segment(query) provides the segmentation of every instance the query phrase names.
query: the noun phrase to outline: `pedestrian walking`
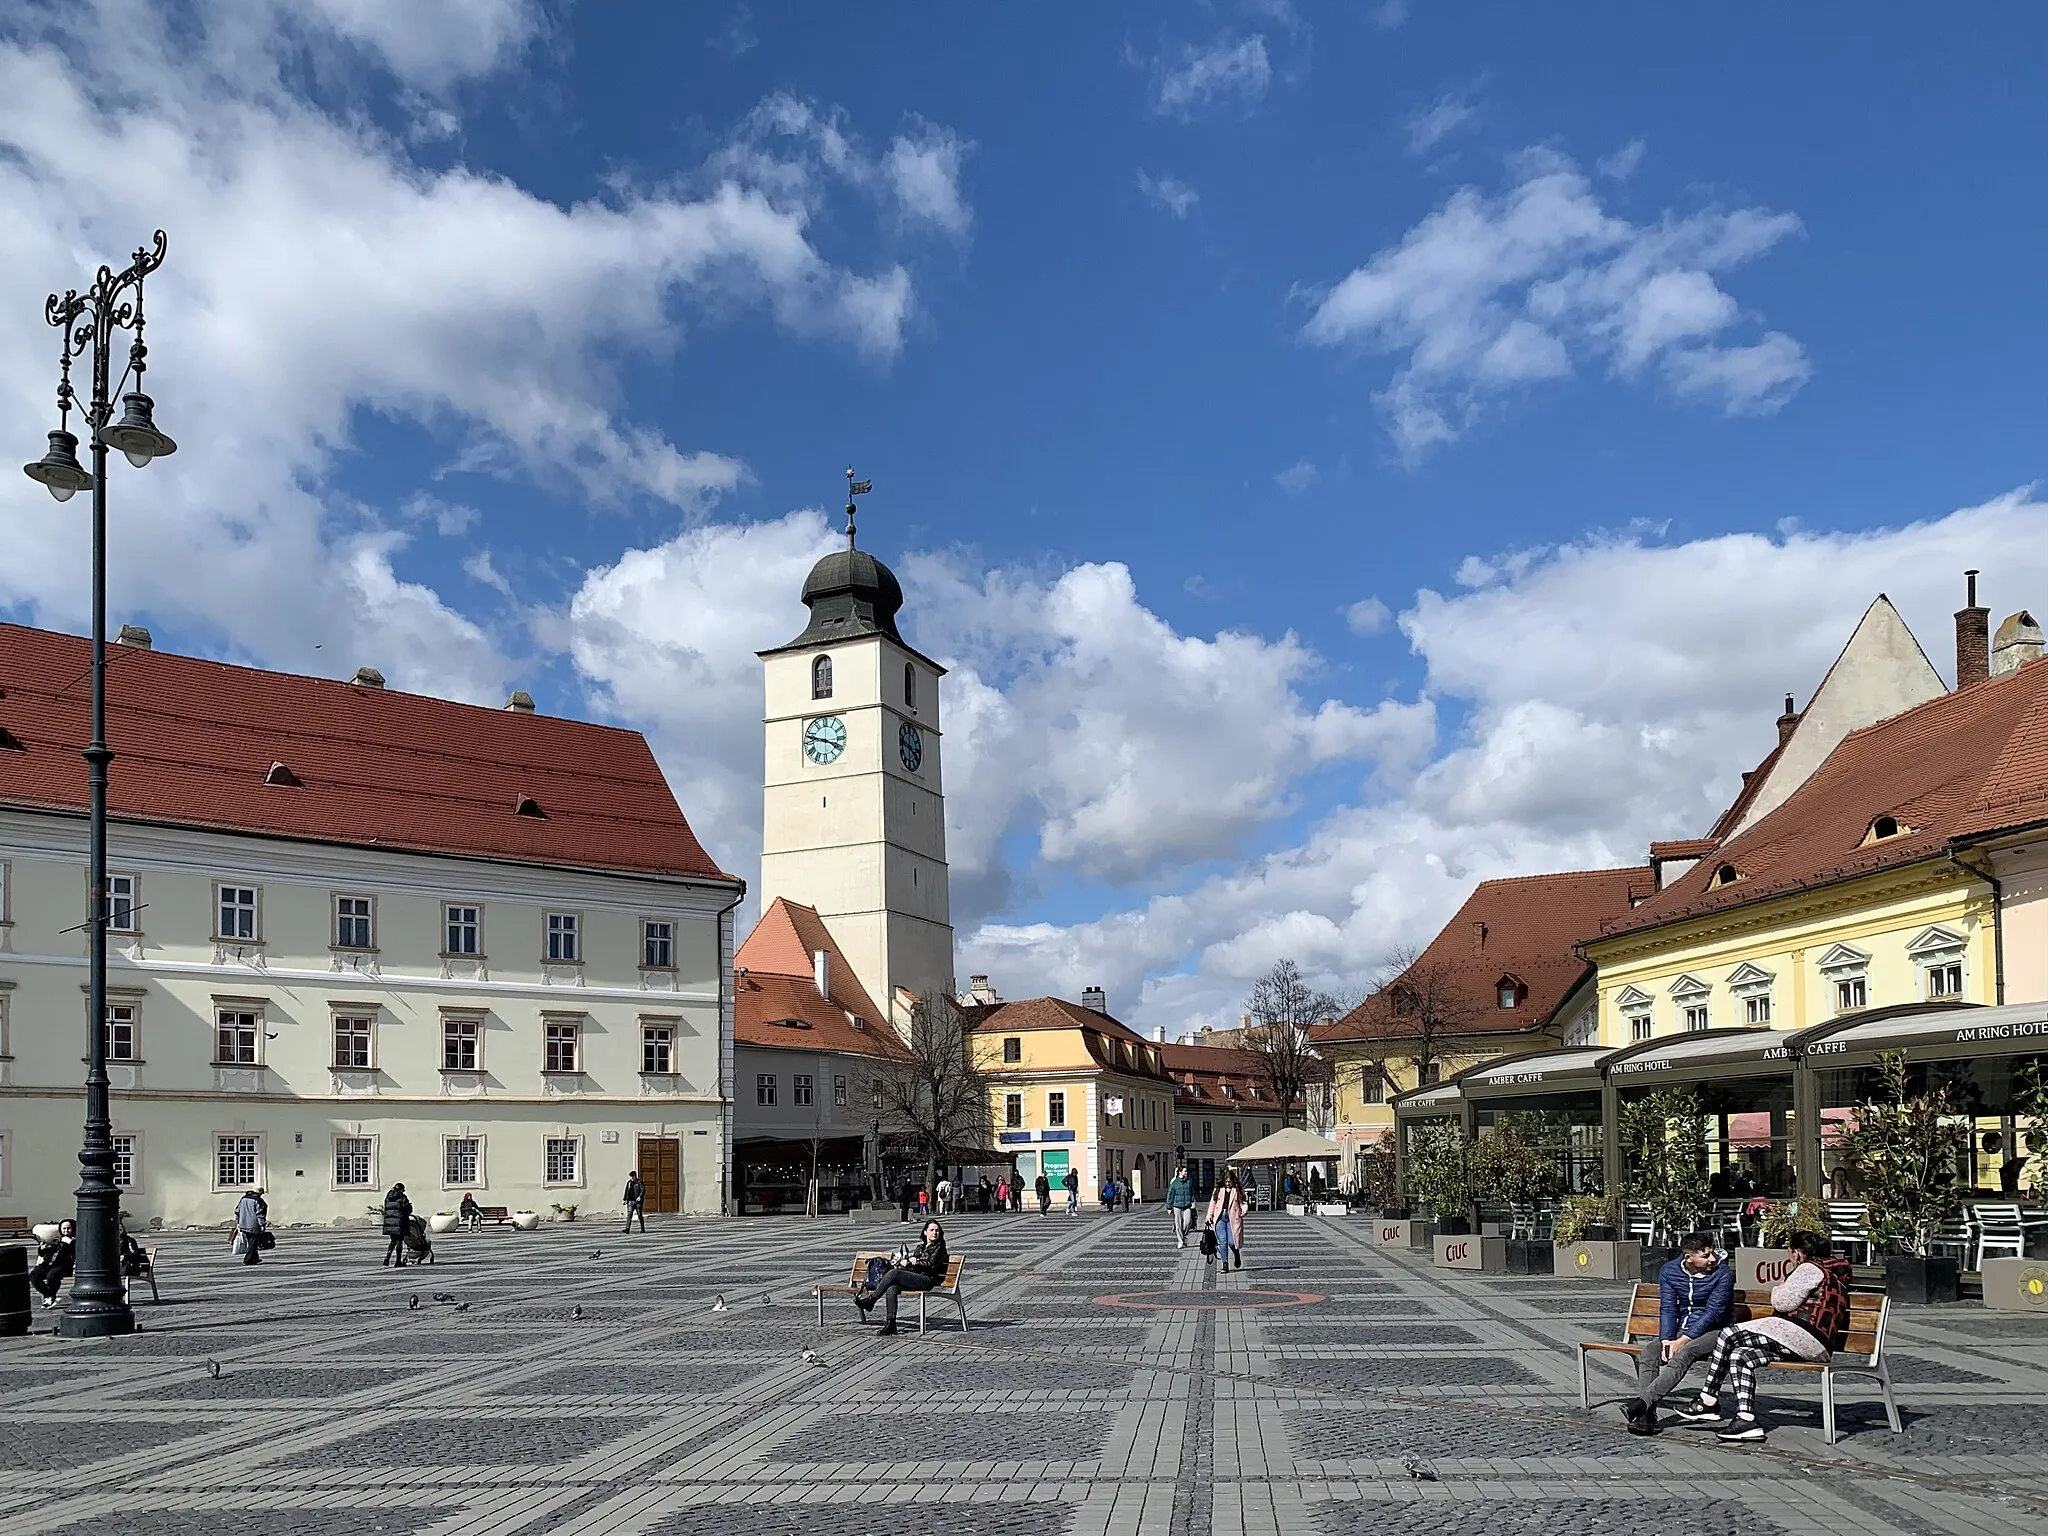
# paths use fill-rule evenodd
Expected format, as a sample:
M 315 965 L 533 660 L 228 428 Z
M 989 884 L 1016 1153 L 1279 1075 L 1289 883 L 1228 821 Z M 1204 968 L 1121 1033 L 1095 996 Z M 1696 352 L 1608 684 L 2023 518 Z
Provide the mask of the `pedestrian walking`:
M 949 1214 L 952 1210 L 955 1189 L 950 1177 L 942 1175 L 937 1184 L 936 1190 L 938 1214 Z
M 913 1182 L 906 1175 L 901 1182 L 898 1189 L 899 1221 L 908 1223 L 911 1204 L 915 1203 L 916 1193 Z
M 1010 1181 L 1006 1176 L 999 1179 L 996 1186 L 996 1204 L 994 1209 L 998 1211 L 1005 1211 L 1009 1208 L 1010 1198 Z
M 646 1231 L 644 1216 L 645 1186 L 636 1170 L 631 1170 L 624 1187 L 625 1221 L 624 1232 L 631 1233 L 636 1217 L 642 1234 Z
M 1070 1167 L 1065 1174 L 1062 1183 L 1067 1199 L 1067 1210 L 1070 1215 L 1078 1214 L 1080 1185 L 1077 1171 Z
M 268 1235 L 267 1222 L 267 1207 L 262 1186 L 249 1188 L 237 1203 L 234 1219 L 237 1235 L 236 1246 L 242 1253 L 245 1267 L 261 1263 L 260 1254 Z
M 380 1266 L 405 1267 L 405 1239 L 413 1213 L 413 1208 L 402 1181 L 394 1184 L 384 1199 L 382 1211 L 382 1230 L 388 1240 L 387 1252 Z
M 1115 1178 L 1112 1176 L 1105 1179 L 1099 1194 L 1100 1202 L 1105 1212 L 1111 1212 L 1117 1208 L 1118 1198 L 1118 1185 Z
M 1218 1253 L 1223 1269 L 1242 1269 L 1242 1247 L 1247 1204 L 1236 1170 L 1226 1170 L 1213 1194 L 1206 1211 L 1206 1226 L 1215 1232 Z
M 1035 1192 L 1039 1206 L 1041 1217 L 1049 1212 L 1052 1186 L 1047 1175 L 1042 1172 L 1035 1179 Z
M 985 1212 L 996 1210 L 1001 1208 L 993 1203 L 993 1191 L 989 1180 L 984 1174 L 979 1180 L 979 1208 Z
M 1013 1212 L 1022 1213 L 1023 1183 L 1020 1175 L 1011 1180 L 1010 1197 L 1010 1207 Z
M 1183 1163 L 1177 1167 L 1166 1191 L 1166 1202 L 1175 1235 L 1177 1250 L 1184 1250 L 1193 1225 L 1193 1189 L 1188 1170 Z
M 921 1244 L 907 1255 L 901 1264 L 887 1271 L 876 1286 L 856 1293 L 854 1301 L 864 1315 L 878 1302 L 885 1302 L 885 1321 L 879 1332 L 883 1335 L 897 1334 L 896 1319 L 899 1295 L 904 1290 L 929 1291 L 944 1281 L 950 1263 L 942 1223 L 931 1219 L 923 1228 Z
M 1119 1179 L 1119 1189 L 1121 1209 L 1128 1213 L 1133 1208 L 1134 1196 L 1134 1182 L 1128 1175 Z
M 43 1298 L 44 1309 L 56 1307 L 62 1282 L 75 1274 L 76 1222 L 69 1218 L 59 1221 L 56 1239 L 38 1246 L 38 1262 L 31 1271 L 29 1277 L 30 1284 Z

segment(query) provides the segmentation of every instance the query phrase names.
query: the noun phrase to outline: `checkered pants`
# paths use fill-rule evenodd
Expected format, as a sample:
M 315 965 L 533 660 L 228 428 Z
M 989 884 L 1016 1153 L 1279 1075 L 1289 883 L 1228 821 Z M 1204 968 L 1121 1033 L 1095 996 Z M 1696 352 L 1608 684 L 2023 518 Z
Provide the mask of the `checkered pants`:
M 1717 1398 L 1724 1378 L 1732 1374 L 1736 1418 L 1754 1418 L 1757 1372 L 1772 1361 L 1791 1360 L 1801 1358 L 1787 1346 L 1765 1335 L 1739 1327 L 1731 1327 L 1722 1332 L 1710 1360 L 1702 1395 Z

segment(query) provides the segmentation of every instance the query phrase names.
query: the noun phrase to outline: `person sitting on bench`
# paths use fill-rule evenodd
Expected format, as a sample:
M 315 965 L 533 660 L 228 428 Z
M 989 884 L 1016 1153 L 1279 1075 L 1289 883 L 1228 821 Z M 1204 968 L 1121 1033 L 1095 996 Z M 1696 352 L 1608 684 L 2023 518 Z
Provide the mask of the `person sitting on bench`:
M 465 1192 L 458 1209 L 458 1225 L 469 1230 L 480 1232 L 483 1220 L 482 1209 L 475 1200 L 473 1193 Z
M 1760 1368 L 1781 1360 L 1824 1364 L 1840 1341 L 1850 1315 L 1850 1264 L 1832 1255 L 1832 1242 L 1826 1235 L 1800 1232 L 1787 1239 L 1794 1269 L 1771 1293 L 1771 1314 L 1723 1330 L 1709 1362 L 1707 1379 L 1693 1408 L 1676 1416 L 1681 1424 L 1721 1426 L 1717 1438 L 1729 1443 L 1761 1442 L 1767 1433 L 1756 1415 L 1756 1376 Z M 1733 1372 L 1735 1413 L 1728 1419 L 1718 1400 L 1722 1382 Z
M 38 1262 L 29 1275 L 29 1283 L 43 1298 L 43 1306 L 47 1309 L 57 1305 L 62 1282 L 74 1275 L 76 1255 L 76 1222 L 68 1218 L 59 1222 L 57 1236 L 51 1242 L 39 1245 Z
M 923 1242 L 909 1253 L 902 1264 L 888 1270 L 875 1286 L 856 1295 L 855 1303 L 865 1315 L 878 1301 L 885 1302 L 885 1321 L 879 1333 L 886 1335 L 897 1334 L 896 1320 L 899 1295 L 904 1290 L 929 1291 L 944 1283 L 949 1267 L 949 1257 L 941 1223 L 931 1219 L 923 1228 Z
M 1735 1286 L 1733 1267 L 1723 1259 L 1711 1235 L 1697 1231 L 1684 1238 L 1679 1256 L 1665 1263 L 1659 1272 L 1660 1312 L 1659 1338 L 1643 1344 L 1638 1365 L 1638 1394 L 1625 1404 L 1628 1431 L 1636 1435 L 1658 1434 L 1657 1404 L 1683 1380 L 1693 1364 L 1712 1355 L 1722 1330 L 1731 1322 Z

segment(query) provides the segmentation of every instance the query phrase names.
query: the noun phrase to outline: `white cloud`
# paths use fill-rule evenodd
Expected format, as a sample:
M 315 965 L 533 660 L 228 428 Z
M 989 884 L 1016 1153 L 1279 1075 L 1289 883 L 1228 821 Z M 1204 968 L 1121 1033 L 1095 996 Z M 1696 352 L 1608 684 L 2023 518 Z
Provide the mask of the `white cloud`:
M 1369 596 L 1349 605 L 1345 611 L 1347 625 L 1352 632 L 1361 636 L 1371 636 L 1385 631 L 1393 621 L 1392 611 L 1386 603 L 1377 597 Z
M 1430 106 L 1411 115 L 1406 122 L 1407 147 L 1410 154 L 1419 156 L 1427 153 L 1449 135 L 1475 120 L 1478 111 L 1464 97 L 1454 94 L 1446 94 L 1439 97 Z
M 785 91 L 770 95 L 750 113 L 731 142 L 711 158 L 707 170 L 763 190 L 779 206 L 802 212 L 819 206 L 830 186 L 854 187 L 895 211 L 907 224 L 928 223 L 956 238 L 965 237 L 973 218 L 959 186 L 963 165 L 973 146 L 944 127 L 914 118 L 880 155 L 869 151 L 842 109 L 802 99 Z
M 482 514 L 475 506 L 452 502 L 426 492 L 417 492 L 405 499 L 399 506 L 399 514 L 406 521 L 412 523 L 432 522 L 437 533 L 444 537 L 459 537 L 480 522 Z
M 1263 34 L 1242 36 L 1225 31 L 1204 46 L 1181 45 L 1154 62 L 1154 106 L 1159 113 L 1185 119 L 1213 106 L 1233 103 L 1249 105 L 1264 97 L 1273 72 Z
M 1495 197 L 1467 187 L 1325 293 L 1302 333 L 1310 343 L 1394 354 L 1402 359 L 1377 399 L 1401 457 L 1412 462 L 1461 435 L 1477 417 L 1516 389 L 1570 375 L 1578 360 L 1603 361 L 1615 376 L 1629 380 L 1654 366 L 1676 394 L 1717 403 L 1731 415 L 1776 410 L 1805 381 L 1811 366 L 1798 342 L 1778 331 L 1751 345 L 1722 341 L 1743 315 L 1717 279 L 1799 231 L 1797 217 L 1760 208 L 1712 209 L 1640 225 L 1607 212 L 1584 174 L 1560 156 L 1532 150 L 1513 185 Z
M 465 557 L 462 563 L 463 570 L 474 580 L 510 598 L 516 596 L 506 578 L 498 572 L 488 549 L 480 549 Z
M 1381 0 L 1380 4 L 1374 7 L 1371 14 L 1375 24 L 1385 31 L 1399 28 L 1407 19 L 1411 9 L 1408 0 Z
M 960 970 L 987 971 L 1008 995 L 1105 984 L 1120 1018 L 1171 1030 L 1233 1018 L 1252 978 L 1281 955 L 1292 955 L 1324 984 L 1362 984 L 1396 944 L 1425 941 L 1481 878 L 1638 862 L 1651 838 L 1697 835 L 1711 823 L 1771 743 L 1783 692 L 1808 697 L 1870 599 L 1886 590 L 1944 669 L 1950 664 L 1949 614 L 1960 599 L 1960 570 L 2002 559 L 1986 598 L 1996 611 L 2037 604 L 2048 589 L 2048 505 L 2018 494 L 1912 526 L 1855 533 L 1734 534 L 1668 546 L 1634 534 L 1483 560 L 1489 584 L 1451 597 L 1423 590 L 1399 621 L 1428 672 L 1423 704 L 1455 705 L 1467 723 L 1439 752 L 1405 770 L 1381 770 L 1381 790 L 1329 811 L 1293 846 L 1073 925 L 988 923 L 963 935 Z M 1699 623 L 1643 627 L 1639 597 L 1679 592 Z
M 1143 195 L 1155 206 L 1172 214 L 1175 218 L 1184 219 L 1199 201 L 1199 193 L 1189 185 L 1170 175 L 1154 178 L 1141 169 L 1136 176 L 1137 184 Z
M 1600 158 L 1596 163 L 1596 170 L 1602 176 L 1616 180 L 1626 180 L 1639 168 L 1646 154 L 1646 143 L 1640 137 L 1632 140 L 1611 154 Z
M 1313 462 L 1305 458 L 1297 461 L 1276 474 L 1274 478 L 1276 485 L 1289 495 L 1299 495 L 1312 487 L 1319 481 L 1319 471 Z
M 402 677 L 439 677 L 464 698 L 498 695 L 524 637 L 489 637 L 392 571 L 404 541 L 357 543 L 362 511 L 330 488 L 337 463 L 354 449 L 358 416 L 372 412 L 426 429 L 457 467 L 525 479 L 595 506 L 653 498 L 696 517 L 745 475 L 735 458 L 677 442 L 630 418 L 618 370 L 675 353 L 693 327 L 758 315 L 785 331 L 887 361 L 900 348 L 915 296 L 904 266 L 865 270 L 831 259 L 818 242 L 832 184 L 820 177 L 799 190 L 730 156 L 659 186 L 616 185 L 605 198 L 563 205 L 462 165 L 433 170 L 357 111 L 334 116 L 290 88 L 297 51 L 323 38 L 330 49 L 357 45 L 421 88 L 505 65 L 534 39 L 538 8 L 516 4 L 342 4 L 289 13 L 252 1 L 173 15 L 139 0 L 100 0 L 42 14 L 33 31 L 0 23 L 0 260 L 20 280 L 62 289 L 160 224 L 171 232 L 168 264 L 149 284 L 151 392 L 181 451 L 114 493 L 121 540 L 111 579 L 116 609 L 172 625 L 225 653 L 320 670 L 341 650 Z M 79 623 L 84 536 L 78 519 L 51 519 L 36 487 L 19 478 L 0 484 L 0 599 L 43 622 Z M 12 420 L 39 425 L 49 416 L 51 339 L 33 303 L 0 308 L 0 401 Z M 453 537 L 475 522 L 470 508 L 438 500 L 392 509 L 393 526 L 432 525 Z M 900 196 L 924 197 L 922 218 L 954 219 L 907 155 Z M 902 141 L 942 157 L 937 130 L 915 129 Z M 826 151 L 807 142 L 782 162 L 817 161 Z
M 898 201 L 907 215 L 928 221 L 952 236 L 965 237 L 971 224 L 971 213 L 960 191 L 961 169 L 968 147 L 950 130 L 918 121 L 909 132 L 894 138 L 882 166 Z

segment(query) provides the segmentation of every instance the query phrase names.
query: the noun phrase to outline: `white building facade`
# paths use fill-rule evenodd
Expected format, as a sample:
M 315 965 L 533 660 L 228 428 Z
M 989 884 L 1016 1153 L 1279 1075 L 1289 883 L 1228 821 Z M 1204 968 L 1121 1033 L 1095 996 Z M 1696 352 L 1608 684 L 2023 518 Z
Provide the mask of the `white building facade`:
M 653 1210 L 720 1211 L 729 1184 L 732 912 L 743 890 L 702 856 L 640 738 L 627 732 L 394 694 L 145 652 L 114 669 L 129 710 L 114 710 L 107 1047 L 118 1180 L 132 1224 L 219 1223 L 245 1187 L 266 1186 L 274 1225 L 365 1221 L 387 1187 L 402 1180 L 420 1212 L 454 1209 L 466 1191 L 488 1207 L 617 1211 L 628 1169 L 642 1170 Z M 0 754 L 0 1211 L 50 1220 L 70 1209 L 83 1111 L 86 820 L 76 807 L 48 803 L 78 762 L 61 706 L 36 715 L 35 693 L 84 642 L 0 626 L 0 704 L 25 752 Z M 145 700 L 189 697 L 196 689 L 242 719 L 143 721 Z M 638 846 L 640 864 L 687 867 L 606 868 L 607 850 Z M 238 797 L 217 794 L 220 778 L 245 780 Z M 281 700 L 303 705 L 300 719 L 275 718 Z

